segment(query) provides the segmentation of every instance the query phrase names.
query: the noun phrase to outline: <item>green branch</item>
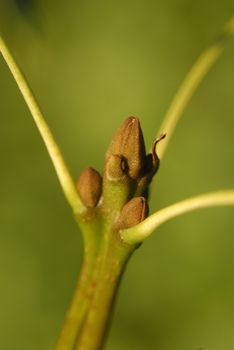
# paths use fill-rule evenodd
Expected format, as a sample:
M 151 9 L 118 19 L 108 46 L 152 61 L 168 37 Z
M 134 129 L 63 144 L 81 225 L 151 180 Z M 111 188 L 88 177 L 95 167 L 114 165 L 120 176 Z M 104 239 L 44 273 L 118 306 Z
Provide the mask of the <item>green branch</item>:
M 30 111 L 32 116 L 44 142 L 53 164 L 59 180 L 61 186 L 66 198 L 69 204 L 72 208 L 75 213 L 80 213 L 85 210 L 85 208 L 82 203 L 80 199 L 69 171 L 66 165 L 61 152 L 46 122 L 35 98 L 25 78 L 16 63 L 13 57 L 2 38 L 0 36 L 0 51 L 10 70 L 25 101 Z
M 231 190 L 226 190 L 208 193 L 197 196 L 181 201 L 162 209 L 157 212 L 153 214 L 143 221 L 137 225 L 131 228 L 124 230 L 122 230 L 121 235 L 122 240 L 126 243 L 131 244 L 135 244 L 139 243 L 143 241 L 152 234 L 154 230 L 164 223 L 176 217 L 185 213 L 193 211 L 198 209 L 219 206 L 234 206 L 234 189 L 229 189 Z
M 172 101 L 164 118 L 158 134 L 158 135 L 166 133 L 167 135 L 166 139 L 158 145 L 159 158 L 162 159 L 170 140 L 177 125 L 184 111 L 197 89 L 199 85 L 205 77 L 220 56 L 224 49 L 228 38 L 234 33 L 234 17 L 233 16 L 229 22 L 226 25 L 223 32 L 212 45 L 205 50 L 198 58 L 192 67 L 183 81 Z

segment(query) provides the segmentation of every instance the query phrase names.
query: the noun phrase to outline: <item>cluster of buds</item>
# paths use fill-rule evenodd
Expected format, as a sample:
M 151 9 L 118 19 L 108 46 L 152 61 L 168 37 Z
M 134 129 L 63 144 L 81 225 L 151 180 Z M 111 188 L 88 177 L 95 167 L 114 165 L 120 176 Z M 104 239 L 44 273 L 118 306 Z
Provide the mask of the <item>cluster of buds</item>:
M 105 195 L 113 186 L 118 189 L 110 194 L 114 197 L 112 202 L 120 203 L 118 207 L 118 227 L 121 229 L 128 228 L 135 225 L 145 219 L 148 214 L 148 210 L 147 197 L 149 184 L 159 167 L 160 161 L 156 152 L 156 144 L 165 137 L 165 133 L 155 140 L 152 146 L 152 152 L 146 155 L 145 144 L 139 120 L 133 116 L 126 119 L 113 138 L 106 153 L 105 160 L 105 165 L 103 177 L 95 170 L 90 167 L 86 168 L 82 173 L 77 183 L 77 189 L 84 204 L 88 208 L 95 208 L 101 206 L 105 200 Z

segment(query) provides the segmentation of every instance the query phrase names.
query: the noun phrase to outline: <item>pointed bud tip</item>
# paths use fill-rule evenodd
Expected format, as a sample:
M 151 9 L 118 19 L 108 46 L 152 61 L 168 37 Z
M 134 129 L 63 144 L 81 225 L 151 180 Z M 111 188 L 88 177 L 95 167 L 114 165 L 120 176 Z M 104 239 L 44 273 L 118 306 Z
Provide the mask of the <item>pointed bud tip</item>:
M 81 173 L 76 185 L 78 191 L 81 199 L 85 206 L 89 208 L 94 208 L 97 204 L 100 198 L 102 190 L 102 176 L 99 174 L 100 173 L 91 167 L 86 167 Z
M 122 125 L 123 127 L 125 124 L 130 126 L 135 125 L 138 127 L 140 127 L 140 122 L 139 118 L 138 118 L 134 116 L 130 116 L 126 118 Z
M 126 118 L 121 125 L 120 128 L 125 127 L 128 125 L 134 124 L 135 123 L 140 124 L 139 118 L 138 118 L 135 116 L 130 116 Z

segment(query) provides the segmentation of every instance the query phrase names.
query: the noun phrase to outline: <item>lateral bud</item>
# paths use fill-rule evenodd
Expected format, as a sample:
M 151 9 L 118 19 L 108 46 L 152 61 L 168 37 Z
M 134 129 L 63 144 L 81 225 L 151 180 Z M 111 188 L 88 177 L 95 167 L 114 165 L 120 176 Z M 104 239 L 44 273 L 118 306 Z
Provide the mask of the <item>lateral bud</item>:
M 100 173 L 91 167 L 86 167 L 81 173 L 76 185 L 76 187 L 79 193 L 81 199 L 84 204 L 87 208 L 93 208 L 97 205 L 101 195 L 102 189 L 102 176 L 99 174 Z
M 139 120 L 134 117 L 128 117 L 124 122 L 117 132 L 113 138 L 111 143 L 106 153 L 106 164 L 112 155 L 121 155 L 126 161 L 128 169 L 128 175 L 133 179 L 137 179 L 139 176 L 144 166 L 145 162 L 145 147 L 144 140 Z
M 107 159 L 106 167 L 105 171 L 107 179 L 110 181 L 118 181 L 122 179 L 126 174 L 127 167 L 125 159 L 120 155 L 114 154 L 112 156 L 111 154 L 108 160 Z
M 147 200 L 143 197 L 135 197 L 126 203 L 122 210 L 119 218 L 118 223 L 120 229 L 126 229 L 136 225 L 142 221 L 148 216 L 148 212 L 149 212 Z

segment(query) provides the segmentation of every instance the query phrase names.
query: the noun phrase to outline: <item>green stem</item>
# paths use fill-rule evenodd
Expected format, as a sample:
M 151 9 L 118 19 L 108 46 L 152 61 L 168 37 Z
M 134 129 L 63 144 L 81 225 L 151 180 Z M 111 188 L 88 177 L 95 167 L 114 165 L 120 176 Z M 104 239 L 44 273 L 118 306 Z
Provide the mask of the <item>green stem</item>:
M 205 208 L 220 206 L 234 206 L 234 189 L 228 189 L 230 190 L 225 190 L 208 193 L 189 198 L 171 205 L 167 207 L 162 209 L 151 215 L 143 221 L 133 227 L 123 230 L 120 234 L 123 241 L 128 244 L 133 244 L 142 243 L 146 238 L 150 236 L 154 230 L 164 223 L 180 215 L 200 209 Z
M 167 133 L 167 137 L 163 142 L 158 145 L 158 153 L 161 160 L 163 157 L 172 136 L 178 123 L 182 116 L 184 111 L 200 84 L 211 69 L 224 50 L 227 40 L 230 36 L 234 34 L 234 17 L 232 17 L 227 23 L 223 31 L 210 47 L 207 48 L 198 58 L 188 73 L 178 89 L 169 107 L 161 125 L 158 135 L 162 134 Z
M 93 264 L 92 261 L 87 261 L 85 257 L 83 262 L 78 281 L 71 304 L 66 314 L 66 316 L 55 350 L 71 350 L 75 342 L 76 338 L 79 333 L 88 307 L 89 297 L 87 291 L 89 288 L 89 282 L 91 277 L 91 273 L 93 268 Z
M 84 213 L 86 209 L 81 200 L 77 191 L 71 175 L 69 171 L 59 147 L 55 140 L 53 135 L 49 127 L 46 122 L 42 112 L 37 101 L 22 72 L 13 57 L 7 46 L 3 40 L 0 35 L 0 51 L 11 72 L 22 95 L 29 109 L 46 147 L 53 164 L 59 180 L 61 186 L 67 201 L 75 214 L 79 214 Z
M 96 221 L 91 224 L 80 225 L 83 231 L 84 243 L 84 254 L 83 261 L 76 288 L 69 308 L 66 315 L 65 321 L 56 345 L 55 350 L 72 350 L 75 343 L 76 339 L 80 332 L 87 311 L 92 298 L 92 279 L 93 273 L 95 269 L 96 259 L 98 251 L 99 245 L 100 235 L 97 222 Z
M 115 234 L 113 232 L 105 235 L 106 239 L 103 240 L 103 244 L 100 250 L 100 253 L 97 259 L 96 271 L 94 272 L 92 284 L 94 289 L 92 300 L 89 306 L 89 309 L 82 327 L 82 332 L 78 338 L 75 350 L 98 350 L 102 349 L 108 328 L 111 315 L 120 280 L 127 261 L 134 249 L 133 246 L 125 245 L 122 244 Z

